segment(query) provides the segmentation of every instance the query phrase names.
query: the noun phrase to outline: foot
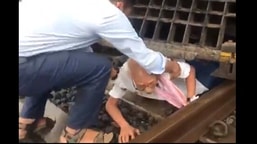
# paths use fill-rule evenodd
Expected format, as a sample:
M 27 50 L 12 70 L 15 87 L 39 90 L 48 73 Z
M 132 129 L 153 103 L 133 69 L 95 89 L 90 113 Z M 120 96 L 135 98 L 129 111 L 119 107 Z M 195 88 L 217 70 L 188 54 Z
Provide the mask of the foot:
M 96 131 L 91 129 L 75 130 L 68 127 L 66 127 L 66 128 L 63 132 L 60 138 L 60 143 L 108 143 L 112 140 L 113 136 L 113 133 L 105 134 L 102 132 Z
M 31 119 L 19 118 L 19 140 L 24 139 L 25 139 L 25 138 L 27 135 L 28 129 L 28 125 L 32 125 L 35 121 L 35 119 Z
M 37 119 L 39 120 L 33 119 L 19 118 L 19 140 L 25 139 L 29 135 L 33 133 L 35 133 L 39 134 L 49 132 L 54 126 L 55 122 L 49 118 L 43 118 Z

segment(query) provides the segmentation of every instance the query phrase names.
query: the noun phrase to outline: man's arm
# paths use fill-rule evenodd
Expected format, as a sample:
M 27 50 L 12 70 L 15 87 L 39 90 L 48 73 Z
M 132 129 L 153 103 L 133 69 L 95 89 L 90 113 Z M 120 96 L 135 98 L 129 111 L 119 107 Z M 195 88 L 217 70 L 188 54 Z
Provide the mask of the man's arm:
M 146 46 L 143 41 L 138 35 L 132 26 L 129 20 L 128 19 L 121 11 L 118 10 L 114 12 L 113 11 L 112 15 L 106 16 L 103 21 L 99 22 L 97 26 L 96 33 L 103 39 L 110 43 L 121 52 L 131 58 L 137 62 L 145 69 L 146 69 L 148 73 L 159 74 L 161 74 L 165 71 L 167 59 L 160 52 L 156 52 L 146 47 Z
M 111 96 L 110 96 L 107 101 L 106 106 L 105 105 L 106 110 L 113 119 L 120 127 L 124 127 L 129 125 L 130 124 L 126 121 L 118 107 L 118 100 L 120 99 L 114 98 Z
M 196 84 L 195 71 L 194 67 L 190 66 L 190 70 L 189 75 L 186 79 L 187 91 L 187 97 L 189 98 L 193 98 L 191 97 L 195 96 L 196 88 Z
M 194 67 L 189 65 L 188 63 L 184 62 L 179 62 L 178 60 L 177 64 L 179 65 L 180 69 L 180 73 L 178 77 L 179 78 L 184 78 L 186 82 L 187 90 L 187 96 L 188 98 L 192 98 L 195 94 L 196 90 L 196 84 L 195 71 Z
M 118 85 L 114 85 L 113 89 L 109 92 L 110 97 L 108 99 L 105 108 L 106 106 L 106 110 L 116 123 L 120 126 L 119 143 L 125 143 L 129 141 L 130 139 L 134 139 L 136 135 L 139 135 L 140 133 L 141 132 L 137 129 L 133 127 L 126 121 L 118 107 L 118 102 L 119 98 L 120 98 L 125 94 L 125 90 L 122 90 Z
M 124 96 L 126 92 L 126 90 L 121 89 L 116 83 L 110 91 L 109 94 L 110 96 L 107 101 L 105 106 L 106 110 L 116 123 L 121 127 L 129 125 L 127 121 L 126 121 L 122 115 L 122 114 L 118 107 L 118 100 Z

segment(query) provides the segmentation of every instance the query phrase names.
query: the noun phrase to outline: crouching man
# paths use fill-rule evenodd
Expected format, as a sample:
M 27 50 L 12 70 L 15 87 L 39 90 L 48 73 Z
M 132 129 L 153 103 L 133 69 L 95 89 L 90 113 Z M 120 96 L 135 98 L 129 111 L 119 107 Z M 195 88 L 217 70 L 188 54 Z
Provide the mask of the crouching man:
M 155 93 L 155 89 L 158 83 L 159 76 L 155 75 L 148 74 L 141 66 L 131 59 L 128 59 L 123 65 L 120 69 L 117 79 L 115 80 L 113 88 L 110 91 L 108 100 L 106 104 L 106 110 L 113 119 L 120 127 L 119 142 L 127 142 L 130 140 L 135 138 L 135 136 L 140 134 L 139 130 L 133 127 L 126 121 L 118 107 L 118 100 L 122 98 L 125 95 L 126 91 L 134 92 L 141 96 L 152 99 L 165 100 L 164 98 L 160 97 Z M 174 73 L 167 73 L 171 81 L 176 80 L 177 77 L 182 81 L 177 81 L 178 83 L 183 82 L 182 87 L 178 87 L 184 94 L 190 100 L 188 101 L 195 99 L 196 94 L 200 92 L 196 90 L 196 84 L 200 84 L 195 80 L 195 69 L 188 64 L 182 61 L 170 60 L 174 65 L 178 65 L 179 70 L 174 69 Z M 179 71 L 179 73 L 176 72 Z

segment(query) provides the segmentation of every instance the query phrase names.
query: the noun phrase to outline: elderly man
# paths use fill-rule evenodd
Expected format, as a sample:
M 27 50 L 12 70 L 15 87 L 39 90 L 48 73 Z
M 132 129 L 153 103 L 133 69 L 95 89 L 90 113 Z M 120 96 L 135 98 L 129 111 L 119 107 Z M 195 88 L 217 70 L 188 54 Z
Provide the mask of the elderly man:
M 110 77 L 112 64 L 107 59 L 94 53 L 90 46 L 102 39 L 109 42 L 121 52 L 134 60 L 138 63 L 149 73 L 156 75 L 172 71 L 176 73 L 180 73 L 179 66 L 168 61 L 161 53 L 148 49 L 141 38 L 137 34 L 126 16 L 131 10 L 133 0 L 37 0 L 25 0 L 19 3 L 19 95 L 26 96 L 25 102 L 19 118 L 19 140 L 25 140 L 30 133 L 42 130 L 51 120 L 43 118 L 46 102 L 51 91 L 74 86 L 78 87 L 78 93 L 75 99 L 75 104 L 71 109 L 66 127 L 63 132 L 60 138 L 60 142 L 107 142 L 104 133 L 90 129 L 90 126 L 95 124 L 104 94 L 105 89 Z
M 126 121 L 118 107 L 118 102 L 126 93 L 128 91 L 136 93 L 140 96 L 152 99 L 162 100 L 166 100 L 174 104 L 175 101 L 170 101 L 165 97 L 161 97 L 160 93 L 156 92 L 156 87 L 164 88 L 162 86 L 158 85 L 157 76 L 148 74 L 145 70 L 132 59 L 128 59 L 123 65 L 120 69 L 117 79 L 114 80 L 114 85 L 110 91 L 108 100 L 106 104 L 106 109 L 109 114 L 113 119 L 119 125 L 121 129 L 120 128 L 119 142 L 129 142 L 129 140 L 135 138 L 135 134 L 139 134 L 139 130 L 134 128 Z M 178 64 L 181 70 L 181 74 L 177 75 L 172 72 L 166 73 L 161 76 L 167 77 L 168 82 L 170 79 L 173 81 L 178 78 L 181 79 L 179 83 L 175 82 L 176 85 L 178 85 L 178 88 L 182 89 L 183 94 L 182 96 L 186 101 L 186 96 L 187 97 L 192 100 L 199 91 L 196 91 L 196 86 L 195 71 L 193 67 L 186 63 L 182 61 L 171 60 L 171 63 Z M 175 97 L 180 96 L 176 93 L 172 93 L 177 96 Z M 162 84 L 166 87 L 168 85 Z M 177 103 L 179 107 L 181 105 Z M 183 86 L 186 85 L 186 88 Z
M 147 74 L 136 62 L 130 59 L 127 60 L 127 56 L 122 56 L 115 59 L 118 66 L 121 66 L 118 76 L 113 82 L 113 86 L 109 93 L 109 97 L 106 104 L 106 109 L 109 114 L 113 119 L 119 125 L 120 129 L 119 142 L 129 142 L 129 140 L 134 139 L 136 135 L 140 133 L 138 129 L 131 126 L 127 120 L 123 116 L 118 106 L 118 102 L 126 93 L 128 91 L 136 93 L 140 96 L 151 99 L 164 100 L 169 102 L 174 105 L 174 100 L 172 101 L 167 97 L 162 97 L 158 91 L 156 91 L 156 87 L 158 87 L 157 82 L 156 76 Z M 180 76 L 174 77 L 173 73 L 165 73 L 165 75 L 172 79 L 171 80 L 183 93 L 188 99 L 190 103 L 200 97 L 198 96 L 220 84 L 225 79 L 218 78 L 210 75 L 212 72 L 218 68 L 219 64 L 215 62 L 199 60 L 188 61 L 180 60 L 172 60 L 172 62 L 179 64 L 181 71 Z M 179 94 L 173 93 L 173 96 Z

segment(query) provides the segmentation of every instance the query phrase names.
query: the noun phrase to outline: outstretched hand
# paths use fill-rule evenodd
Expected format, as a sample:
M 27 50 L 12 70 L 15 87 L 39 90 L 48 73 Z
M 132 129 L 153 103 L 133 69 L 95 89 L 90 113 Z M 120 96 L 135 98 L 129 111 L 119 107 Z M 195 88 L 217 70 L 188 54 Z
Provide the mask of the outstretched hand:
M 140 133 L 139 129 L 137 129 L 129 125 L 128 125 L 124 127 L 121 127 L 119 138 L 119 143 L 126 143 L 135 138 L 136 136 L 140 134 Z

